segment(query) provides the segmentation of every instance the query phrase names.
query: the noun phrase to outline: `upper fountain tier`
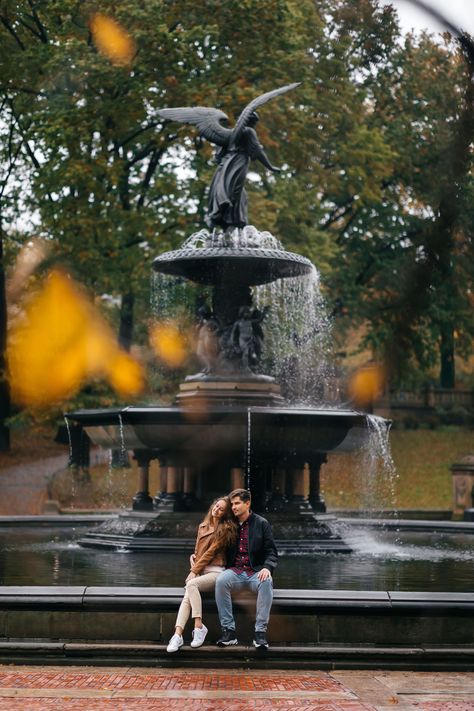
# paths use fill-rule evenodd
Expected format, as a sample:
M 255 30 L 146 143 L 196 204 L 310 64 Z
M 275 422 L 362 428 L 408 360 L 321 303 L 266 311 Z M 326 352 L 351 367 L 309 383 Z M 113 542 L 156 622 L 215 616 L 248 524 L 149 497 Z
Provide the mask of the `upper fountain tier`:
M 284 250 L 280 242 L 268 232 L 260 232 L 254 227 L 249 225 L 242 228 L 236 228 L 232 231 L 210 233 L 205 229 L 195 233 L 185 241 L 180 249 L 167 252 L 155 258 L 152 267 L 157 271 L 168 275 L 185 277 L 191 281 L 206 285 L 233 284 L 238 283 L 242 288 L 273 282 L 280 278 L 303 276 L 310 273 L 314 268 L 309 260 L 297 254 Z

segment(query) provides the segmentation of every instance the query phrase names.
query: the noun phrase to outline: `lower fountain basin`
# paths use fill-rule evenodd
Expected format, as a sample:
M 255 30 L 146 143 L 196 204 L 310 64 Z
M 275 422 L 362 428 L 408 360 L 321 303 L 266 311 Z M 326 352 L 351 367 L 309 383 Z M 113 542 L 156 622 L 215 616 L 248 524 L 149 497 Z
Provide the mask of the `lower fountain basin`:
M 227 457 L 234 455 L 244 456 L 249 446 L 254 455 L 262 454 L 272 459 L 287 461 L 296 456 L 303 462 L 315 455 L 330 451 L 345 452 L 360 448 L 368 437 L 367 417 L 357 411 L 295 408 L 218 406 L 208 410 L 204 408 L 158 407 L 130 407 L 120 409 L 74 411 L 66 415 L 68 419 L 81 425 L 95 444 L 114 449 L 150 450 L 157 455 L 173 455 L 175 461 L 183 463 L 194 462 L 197 454 L 206 452 L 225 453 Z

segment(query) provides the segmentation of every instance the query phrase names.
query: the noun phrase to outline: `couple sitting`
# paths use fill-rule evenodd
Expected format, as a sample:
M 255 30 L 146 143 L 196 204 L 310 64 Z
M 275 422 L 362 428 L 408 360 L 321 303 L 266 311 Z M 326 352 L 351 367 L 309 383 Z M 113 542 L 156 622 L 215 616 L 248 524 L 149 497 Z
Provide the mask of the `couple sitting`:
M 268 521 L 250 510 L 251 498 L 250 492 L 244 489 L 236 489 L 229 494 L 214 501 L 199 527 L 194 554 L 190 556 L 191 570 L 186 580 L 185 594 L 178 612 L 174 634 L 171 638 L 167 648 L 167 652 L 176 652 L 183 644 L 183 631 L 190 614 L 194 620 L 193 639 L 190 646 L 196 648 L 203 644 L 208 630 L 202 622 L 202 602 L 200 593 L 214 590 L 222 632 L 217 646 L 237 645 L 231 597 L 232 590 L 250 589 L 257 594 L 255 633 L 253 643 L 256 648 L 267 649 L 266 633 L 273 596 L 272 572 L 277 563 L 277 553 L 271 527 Z

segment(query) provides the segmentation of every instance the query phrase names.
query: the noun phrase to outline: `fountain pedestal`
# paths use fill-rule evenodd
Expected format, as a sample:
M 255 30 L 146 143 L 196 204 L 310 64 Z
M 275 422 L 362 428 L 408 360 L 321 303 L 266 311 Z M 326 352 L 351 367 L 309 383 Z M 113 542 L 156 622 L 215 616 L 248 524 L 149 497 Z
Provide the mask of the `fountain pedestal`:
M 211 377 L 207 379 L 189 379 L 179 385 L 179 391 L 176 397 L 176 402 L 183 407 L 204 407 L 216 405 L 228 405 L 233 403 L 240 406 L 273 405 L 283 404 L 284 400 L 281 395 L 281 387 L 268 377 L 268 380 L 223 377 L 219 378 Z

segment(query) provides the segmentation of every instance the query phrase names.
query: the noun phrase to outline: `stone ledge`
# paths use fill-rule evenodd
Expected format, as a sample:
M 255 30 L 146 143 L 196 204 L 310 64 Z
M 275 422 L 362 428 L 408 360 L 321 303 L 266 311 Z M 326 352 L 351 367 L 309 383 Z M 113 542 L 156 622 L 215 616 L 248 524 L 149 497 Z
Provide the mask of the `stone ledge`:
M 439 614 L 473 615 L 474 609 L 474 593 L 379 591 L 285 589 L 275 589 L 274 594 L 273 611 L 282 614 L 356 614 L 366 615 L 370 613 L 388 615 L 406 614 L 410 612 L 416 615 L 428 616 Z M 108 612 L 123 611 L 136 611 L 159 612 L 175 611 L 181 602 L 183 592 L 182 588 L 160 587 L 105 587 L 83 586 L 0 586 L 0 610 L 56 610 Z M 236 606 L 245 608 L 255 600 L 254 596 L 241 595 L 236 600 Z M 216 609 L 213 595 L 203 595 L 212 611 Z
M 40 659 L 42 665 L 55 664 L 94 664 L 100 666 L 118 666 L 128 663 L 138 666 L 221 668 L 246 668 L 353 669 L 361 669 L 376 665 L 377 669 L 471 670 L 474 662 L 474 645 L 454 647 L 450 646 L 424 646 L 318 645 L 273 645 L 265 652 L 260 652 L 249 646 L 239 646 L 223 649 L 209 645 L 195 650 L 185 646 L 175 655 L 166 654 L 166 647 L 162 644 L 138 642 L 116 643 L 107 642 L 93 643 L 63 640 L 55 642 L 40 640 L 9 640 L 0 643 L 0 663 L 37 663 Z

